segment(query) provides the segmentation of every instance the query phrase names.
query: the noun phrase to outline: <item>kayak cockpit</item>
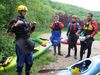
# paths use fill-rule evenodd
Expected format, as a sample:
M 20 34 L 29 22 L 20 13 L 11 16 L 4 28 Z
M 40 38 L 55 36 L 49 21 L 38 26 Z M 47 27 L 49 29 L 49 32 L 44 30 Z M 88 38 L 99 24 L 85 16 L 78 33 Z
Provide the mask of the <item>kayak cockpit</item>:
M 81 73 L 87 70 L 91 63 L 91 61 L 90 60 L 86 60 L 84 61 L 79 63 L 72 66 L 72 68 L 77 67 L 79 68 Z

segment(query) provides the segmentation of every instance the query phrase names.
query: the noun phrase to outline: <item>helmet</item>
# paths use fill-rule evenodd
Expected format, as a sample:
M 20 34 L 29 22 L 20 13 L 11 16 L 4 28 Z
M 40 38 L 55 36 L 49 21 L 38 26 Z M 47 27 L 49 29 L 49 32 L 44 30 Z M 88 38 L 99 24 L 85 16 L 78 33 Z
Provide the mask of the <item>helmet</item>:
M 76 19 L 78 16 L 76 15 L 71 15 L 73 16 L 71 17 Z
M 72 67 L 72 74 L 75 75 L 80 75 L 80 69 L 78 67 L 74 67 L 73 69 Z
M 84 36 L 79 36 L 79 40 L 81 41 L 85 41 L 86 39 L 86 37 Z
M 23 5 L 20 5 L 17 7 L 17 11 L 22 11 L 20 10 L 28 11 L 27 7 Z

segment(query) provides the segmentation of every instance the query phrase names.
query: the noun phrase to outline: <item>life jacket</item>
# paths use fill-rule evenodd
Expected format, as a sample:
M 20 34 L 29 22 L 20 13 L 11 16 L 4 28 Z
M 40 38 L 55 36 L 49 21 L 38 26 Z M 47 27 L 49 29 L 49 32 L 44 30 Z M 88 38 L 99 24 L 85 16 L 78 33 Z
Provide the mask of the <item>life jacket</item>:
M 60 44 L 61 38 L 61 32 L 59 31 L 52 31 L 52 35 L 51 35 L 50 39 L 52 43 L 52 44 L 56 46 Z
M 62 30 L 60 29 L 64 28 L 64 24 L 62 22 L 54 23 L 54 22 L 50 24 L 50 28 L 53 30 Z
M 73 26 L 71 22 L 70 25 L 70 27 L 68 31 L 68 32 L 70 36 L 74 36 L 78 29 L 77 28 L 77 23 L 73 23 L 75 24 Z
M 73 23 L 75 24 L 73 26 L 71 22 L 70 24 L 70 30 L 75 30 L 76 32 L 77 28 L 77 23 Z
M 54 23 L 54 29 L 52 30 L 62 30 L 60 28 L 60 24 L 58 23 Z
M 16 20 L 16 21 L 20 20 L 24 22 L 25 23 L 16 27 L 11 28 L 11 27 L 7 30 L 10 30 L 7 32 L 11 32 L 10 31 L 14 33 L 15 33 L 16 37 L 14 38 L 17 40 L 21 38 L 22 38 L 26 39 L 30 37 L 29 24 L 29 23 L 24 17 L 20 16 L 18 16 Z
M 97 33 L 98 29 L 97 23 L 95 21 L 91 21 L 93 22 L 88 23 L 88 25 L 85 24 L 83 28 L 84 34 L 85 35 L 95 35 Z

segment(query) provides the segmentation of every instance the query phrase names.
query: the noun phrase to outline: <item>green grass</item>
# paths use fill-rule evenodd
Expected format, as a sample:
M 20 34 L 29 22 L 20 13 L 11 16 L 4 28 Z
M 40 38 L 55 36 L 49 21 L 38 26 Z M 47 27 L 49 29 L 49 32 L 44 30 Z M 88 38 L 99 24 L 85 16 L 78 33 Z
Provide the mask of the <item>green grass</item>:
M 36 75 L 39 70 L 46 65 L 47 65 L 51 62 L 54 62 L 56 59 L 56 57 L 52 55 L 49 55 L 48 51 L 46 52 L 41 56 L 38 58 L 34 60 L 34 63 L 31 69 L 31 73 L 34 75 Z M 16 67 L 15 66 L 13 67 L 8 70 L 7 69 L 5 73 L 5 71 L 1 71 L 0 74 L 1 75 L 16 75 Z M 25 72 L 23 68 L 23 75 L 25 75 Z
M 100 41 L 100 32 L 98 32 L 94 38 L 96 38 L 94 39 Z
M 52 62 L 56 60 L 56 57 L 52 55 L 49 55 L 48 51 L 43 54 L 38 58 L 34 60 L 34 63 L 32 67 L 31 71 L 33 75 L 36 75 L 39 70 L 46 65 L 47 65 L 51 62 Z M 5 71 L 7 72 L 2 71 L 1 70 L 0 75 L 16 75 L 16 67 L 15 66 L 7 70 Z M 36 31 L 31 35 L 32 38 L 36 37 L 40 34 L 42 34 L 46 32 L 49 32 L 45 30 L 45 31 L 40 32 Z M 25 75 L 24 68 L 23 71 L 24 75 Z
M 100 41 L 100 31 L 95 35 L 94 39 L 98 41 Z M 64 30 L 61 32 L 67 32 L 67 31 L 65 27 Z
M 50 54 L 47 52 L 46 52 L 42 55 L 37 59 L 36 58 L 32 67 L 31 72 L 33 75 L 36 75 L 38 71 L 44 67 L 44 66 L 49 64 L 50 62 L 54 62 L 56 59 L 56 57 L 52 55 L 48 55 Z M 7 72 L 2 71 L 1 73 L 0 71 L 0 75 L 16 75 L 16 67 L 15 66 L 13 67 L 8 70 L 7 71 Z M 44 30 L 46 31 L 40 32 L 34 32 L 31 37 L 34 37 L 32 38 L 39 36 L 37 35 L 42 34 L 46 32 L 50 32 L 48 31 Z M 98 33 L 95 37 L 96 40 L 100 40 L 100 32 L 98 32 Z M 24 68 L 23 71 L 24 75 L 25 75 Z M 66 31 L 65 29 L 64 32 Z

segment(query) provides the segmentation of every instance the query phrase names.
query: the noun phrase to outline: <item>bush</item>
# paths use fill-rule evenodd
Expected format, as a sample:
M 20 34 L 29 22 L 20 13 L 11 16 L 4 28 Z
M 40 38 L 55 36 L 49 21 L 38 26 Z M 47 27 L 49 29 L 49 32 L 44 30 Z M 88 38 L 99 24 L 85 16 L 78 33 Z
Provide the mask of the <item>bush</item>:
M 12 40 L 9 36 L 8 37 L 6 33 L 2 33 L 0 36 L 0 61 L 5 57 L 15 54 L 14 44 L 13 44 Z

